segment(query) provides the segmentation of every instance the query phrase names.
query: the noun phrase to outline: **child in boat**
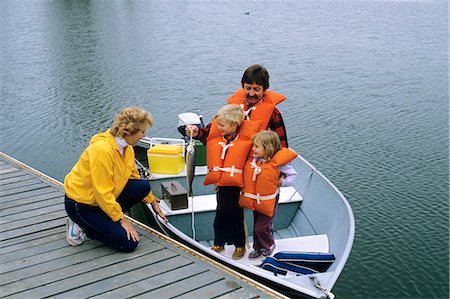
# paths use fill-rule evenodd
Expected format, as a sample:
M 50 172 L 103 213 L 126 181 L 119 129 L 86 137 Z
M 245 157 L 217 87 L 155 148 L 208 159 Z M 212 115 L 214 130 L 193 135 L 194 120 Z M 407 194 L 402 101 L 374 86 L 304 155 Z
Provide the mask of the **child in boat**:
M 254 211 L 254 236 L 253 251 L 250 252 L 248 257 L 251 259 L 257 258 L 262 255 L 265 256 L 271 255 L 275 247 L 272 225 L 279 197 L 279 190 L 280 186 L 288 186 L 292 185 L 297 175 L 297 171 L 288 163 L 297 157 L 297 153 L 287 148 L 281 147 L 281 142 L 279 137 L 275 132 L 268 130 L 263 130 L 253 136 L 252 158 L 247 161 L 244 167 L 244 186 L 242 190 L 239 202 L 240 206 L 250 209 Z
M 204 185 L 215 184 L 217 187 L 217 206 L 214 224 L 214 245 L 211 249 L 217 252 L 222 252 L 225 248 L 225 244 L 234 244 L 235 248 L 232 258 L 239 259 L 243 257 L 245 253 L 245 240 L 243 208 L 239 207 L 239 199 L 241 188 L 243 185 L 243 179 L 242 175 L 245 162 L 252 148 L 252 143 L 251 136 L 259 131 L 260 122 L 243 120 L 245 116 L 243 109 L 238 105 L 226 105 L 219 110 L 213 119 L 206 138 L 207 158 L 207 162 L 208 172 L 204 181 Z M 186 133 L 196 138 L 199 132 L 197 127 L 188 125 L 186 128 Z

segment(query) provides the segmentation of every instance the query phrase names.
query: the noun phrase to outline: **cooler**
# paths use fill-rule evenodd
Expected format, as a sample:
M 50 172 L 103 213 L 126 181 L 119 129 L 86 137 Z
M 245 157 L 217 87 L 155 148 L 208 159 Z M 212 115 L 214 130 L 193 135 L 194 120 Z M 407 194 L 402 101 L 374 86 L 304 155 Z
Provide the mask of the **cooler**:
M 184 169 L 185 163 L 183 148 L 183 145 L 173 144 L 157 144 L 149 148 L 147 152 L 148 161 L 150 170 L 152 173 L 171 174 L 178 174 Z
M 201 142 L 197 140 L 196 143 L 196 166 L 205 166 L 206 164 L 206 146 Z

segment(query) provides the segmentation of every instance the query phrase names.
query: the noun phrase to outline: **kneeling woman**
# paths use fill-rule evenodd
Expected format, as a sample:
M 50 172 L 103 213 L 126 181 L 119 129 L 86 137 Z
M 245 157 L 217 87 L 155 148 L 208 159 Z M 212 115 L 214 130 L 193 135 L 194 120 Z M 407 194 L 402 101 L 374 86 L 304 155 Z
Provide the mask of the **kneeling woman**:
M 112 127 L 104 132 L 94 135 L 78 161 L 64 180 L 65 195 L 65 208 L 68 214 L 66 238 L 69 244 L 73 246 L 80 245 L 86 237 L 97 240 L 105 244 L 124 252 L 131 252 L 137 247 L 139 239 L 138 233 L 124 215 L 132 206 L 141 201 L 149 202 L 155 211 L 163 220 L 167 221 L 160 209 L 147 180 L 141 179 L 135 164 L 135 155 L 132 146 L 145 136 L 145 131 L 153 125 L 153 120 L 149 112 L 136 107 L 130 107 L 124 109 L 116 115 Z

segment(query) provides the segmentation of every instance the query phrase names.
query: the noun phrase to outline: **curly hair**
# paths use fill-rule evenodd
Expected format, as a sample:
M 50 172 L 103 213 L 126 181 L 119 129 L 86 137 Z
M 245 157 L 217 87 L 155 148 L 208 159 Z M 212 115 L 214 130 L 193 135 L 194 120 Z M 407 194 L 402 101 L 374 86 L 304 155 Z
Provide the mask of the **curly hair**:
M 269 130 L 262 130 L 257 133 L 252 137 L 253 143 L 257 145 L 262 147 L 266 156 L 265 158 L 270 160 L 275 154 L 276 152 L 282 148 L 281 145 L 281 141 L 278 135 L 278 134 L 273 131 Z
M 228 123 L 235 124 L 238 126 L 241 125 L 241 124 L 245 117 L 244 111 L 242 107 L 240 105 L 236 104 L 229 104 L 224 106 L 218 110 L 215 116 L 216 119 L 220 119 Z
M 138 107 L 126 107 L 116 115 L 112 126 L 110 130 L 111 134 L 114 136 L 122 137 L 135 134 L 141 130 L 145 130 L 153 126 L 153 119 L 150 113 L 145 110 Z

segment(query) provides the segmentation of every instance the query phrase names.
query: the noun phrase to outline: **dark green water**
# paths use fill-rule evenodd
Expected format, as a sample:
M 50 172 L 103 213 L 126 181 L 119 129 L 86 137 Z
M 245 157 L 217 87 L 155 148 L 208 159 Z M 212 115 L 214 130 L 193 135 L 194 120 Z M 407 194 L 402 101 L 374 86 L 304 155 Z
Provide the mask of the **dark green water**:
M 138 105 L 152 112 L 156 123 L 147 135 L 177 138 L 177 114 L 186 111 L 200 112 L 209 120 L 238 86 L 244 69 L 252 63 L 263 63 L 270 71 L 272 89 L 287 95 L 288 100 L 280 105 L 287 127 L 290 144 L 323 173 L 346 195 L 354 211 L 356 222 L 355 243 L 347 265 L 333 291 L 340 298 L 449 298 L 449 271 L 448 48 L 448 7 L 445 1 L 216 1 L 41 1 L 1 0 L 0 5 L 0 150 L 59 180 L 69 171 L 93 134 L 108 127 L 115 113 L 125 106 Z

